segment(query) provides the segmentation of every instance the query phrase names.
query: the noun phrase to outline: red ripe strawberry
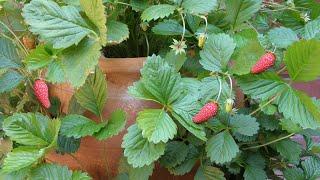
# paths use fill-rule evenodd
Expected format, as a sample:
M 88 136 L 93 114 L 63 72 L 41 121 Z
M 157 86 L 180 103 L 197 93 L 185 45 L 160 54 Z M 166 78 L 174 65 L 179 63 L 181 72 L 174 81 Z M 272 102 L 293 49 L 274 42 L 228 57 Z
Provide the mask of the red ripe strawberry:
M 263 72 L 268 69 L 272 66 L 273 66 L 276 60 L 276 57 L 274 53 L 270 52 L 269 52 L 265 54 L 259 59 L 259 60 L 251 69 L 251 73 L 256 74 Z
M 41 80 L 36 80 L 34 83 L 33 87 L 35 96 L 36 96 L 38 100 L 42 105 L 44 107 L 48 109 L 49 107 L 50 109 L 51 104 L 49 99 L 48 88 L 47 83 L 46 85 L 45 81 Z
M 219 109 L 219 105 L 215 102 L 210 102 L 208 103 L 203 107 L 202 108 L 193 118 L 193 122 L 196 123 L 202 123 L 208 121 L 209 119 L 214 117 L 217 113 Z

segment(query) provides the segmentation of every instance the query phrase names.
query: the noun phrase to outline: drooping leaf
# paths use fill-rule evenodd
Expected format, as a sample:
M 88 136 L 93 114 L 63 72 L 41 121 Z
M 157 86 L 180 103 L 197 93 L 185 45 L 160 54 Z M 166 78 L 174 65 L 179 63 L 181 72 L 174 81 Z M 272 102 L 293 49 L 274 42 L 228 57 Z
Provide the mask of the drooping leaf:
M 300 154 L 302 153 L 302 149 L 301 145 L 293 141 L 289 140 L 284 140 L 277 142 L 275 145 L 276 149 L 280 154 L 280 155 L 286 159 L 291 163 L 293 163 L 297 164 L 298 163 L 300 158 Z
M 127 119 L 126 114 L 123 110 L 119 109 L 111 113 L 109 120 L 107 122 L 106 126 L 102 128 L 99 132 L 94 135 L 98 140 L 103 140 L 109 138 L 118 134 L 125 128 L 126 121 Z
M 106 22 L 105 7 L 103 3 L 103 0 L 89 0 L 91 1 L 85 0 L 80 0 L 80 3 L 81 7 L 84 11 L 88 17 L 99 30 L 100 40 L 102 46 L 106 45 L 107 41 L 107 31 Z
M 171 36 L 182 35 L 183 33 L 183 27 L 180 23 L 175 20 L 169 19 L 170 20 L 165 20 L 157 24 L 157 25 L 152 28 L 152 32 L 159 35 Z M 193 35 L 187 30 L 185 30 L 185 37 L 190 37 Z
M 59 56 L 58 61 L 54 61 L 48 66 L 48 70 L 46 78 L 49 82 L 55 83 L 68 82 L 74 87 L 78 87 L 82 86 L 85 82 L 90 72 L 93 71 L 95 67 L 98 63 L 99 58 L 101 54 L 100 51 L 101 47 L 99 43 L 88 39 L 84 39 L 78 46 L 73 46 L 64 50 Z
M 213 35 L 209 36 L 206 42 L 204 49 L 200 53 L 201 58 L 200 62 L 203 67 L 207 70 L 215 72 L 220 72 L 225 70 L 232 55 L 236 46 L 236 45 L 233 40 L 229 35 L 225 34 L 219 34 L 217 35 Z
M 102 123 L 98 124 L 91 120 L 83 116 L 79 115 L 69 115 L 61 119 L 62 122 L 61 125 L 60 133 L 65 136 L 68 137 L 70 137 L 79 138 L 87 136 L 92 135 L 100 130 L 104 125 L 104 123 Z
M 45 67 L 46 66 L 51 63 L 54 59 L 54 57 L 48 51 L 46 45 L 40 45 L 35 48 L 37 49 L 32 50 L 29 55 L 28 55 L 24 61 L 25 62 L 27 67 L 29 70 L 33 70 Z
M 304 93 L 300 91 L 290 88 L 286 90 L 277 98 L 278 108 L 279 112 L 283 113 L 284 117 L 287 119 L 291 119 L 294 123 L 298 124 L 304 129 L 310 128 L 311 129 L 315 129 L 320 126 L 320 112 L 318 106 L 315 105 L 310 97 Z M 293 104 L 295 106 L 289 106 L 289 104 Z
M 107 83 L 104 75 L 100 69 L 96 68 L 95 73 L 89 76 L 85 83 L 75 94 L 75 96 L 80 105 L 85 108 L 92 112 L 97 116 L 101 116 L 103 108 L 106 102 L 107 94 Z
M 18 55 L 17 51 L 13 43 L 9 40 L 4 38 L 0 38 L 0 68 L 16 68 L 20 67 L 20 59 Z
M 238 146 L 231 135 L 228 131 L 224 131 L 220 133 L 211 137 L 207 142 L 206 148 L 207 154 L 211 161 L 216 163 L 218 164 L 222 164 L 228 162 L 229 162 L 234 158 L 235 158 L 238 152 L 239 152 L 239 148 Z
M 271 43 L 273 43 L 273 45 L 279 48 L 286 48 L 292 44 L 293 43 L 299 40 L 297 34 L 292 30 L 288 28 L 282 27 L 278 27 L 280 28 L 275 28 L 269 31 L 268 33 L 268 37 Z
M 203 167 L 199 167 L 197 172 L 194 178 L 194 180 L 225 180 L 226 178 L 224 176 L 224 172 L 222 171 L 218 168 L 211 166 L 205 166 Z
M 45 151 L 42 148 L 39 152 L 39 149 L 31 148 L 27 148 L 23 147 L 21 148 L 17 148 L 12 151 L 13 152 L 8 153 L 6 159 L 5 157 L 4 163 L 2 168 L 2 172 L 7 173 L 18 171 L 24 168 L 29 167 L 33 165 L 38 162 L 39 159 L 44 156 Z
M 314 40 L 302 40 L 300 41 L 295 43 L 291 46 L 288 49 L 285 54 L 285 58 L 284 58 L 287 69 L 290 76 L 292 80 L 299 82 L 305 82 L 315 80 L 320 76 L 320 63 L 318 59 L 318 52 L 320 52 L 320 41 Z
M 169 139 L 173 139 L 174 136 L 177 132 L 177 127 L 173 120 L 171 118 L 164 110 L 158 109 L 146 109 L 138 113 L 137 119 L 136 119 L 138 127 L 142 130 L 142 135 L 143 137 L 148 139 L 148 141 L 153 143 L 156 144 L 160 142 L 162 142 L 166 143 Z
M 216 0 L 184 0 L 182 4 L 182 6 L 186 12 L 190 13 L 191 14 L 206 14 L 214 10 L 218 5 L 218 1 Z
M 12 90 L 19 85 L 24 78 L 21 74 L 16 71 L 12 70 L 10 70 L 4 73 L 5 74 L 0 75 L 0 93 L 8 92 Z
M 233 132 L 234 132 L 247 136 L 252 136 L 258 132 L 259 128 L 259 123 L 257 123 L 256 118 L 252 117 L 248 115 L 238 114 L 239 115 L 235 115 L 230 118 L 230 124 Z
M 143 11 L 141 18 L 143 21 L 147 21 L 156 20 L 160 18 L 164 18 L 169 16 L 169 15 L 173 14 L 176 8 L 175 6 L 167 4 L 158 4 L 160 5 L 155 5 L 151 6 Z
M 305 180 L 304 173 L 302 169 L 298 168 L 294 167 L 296 168 L 286 168 L 283 173 L 285 178 L 288 180 Z
M 128 163 L 132 165 L 134 168 L 141 167 L 146 166 L 144 165 L 149 165 L 158 159 L 164 154 L 165 150 L 165 144 L 161 142 L 157 144 L 152 143 L 150 142 L 142 136 L 142 132 L 138 127 L 136 124 L 128 128 L 128 133 L 124 136 L 122 144 L 122 148 L 124 148 L 124 156 L 128 158 Z
M 183 97 L 178 100 L 172 105 L 173 111 L 172 116 L 185 128 L 195 136 L 200 139 L 204 141 L 206 141 L 207 140 L 204 128 L 203 126 L 196 124 L 192 121 L 193 116 L 200 110 L 201 106 L 197 100 L 197 98 L 193 96 L 189 95 L 184 97 Z
M 286 90 L 287 86 L 285 83 L 277 74 L 273 73 L 262 73 L 264 74 L 256 75 L 250 75 L 240 76 L 237 80 L 238 84 L 241 88 L 245 94 L 249 95 L 254 99 L 259 99 L 266 100 L 273 96 Z
M 196 162 L 198 159 L 199 153 L 197 149 L 191 144 L 189 144 L 188 149 L 188 153 L 186 158 L 183 162 L 176 166 L 168 169 L 171 174 L 178 175 L 183 175 L 191 171 L 194 166 L 195 166 Z
M 85 37 L 90 34 L 94 33 L 90 28 L 82 17 L 79 13 L 78 9 L 73 6 L 67 6 L 61 7 L 56 3 L 50 0 L 33 0 L 23 8 L 23 16 L 26 22 L 31 26 L 30 31 L 36 34 L 40 34 L 41 39 L 53 44 L 53 47 L 57 49 L 66 48 L 78 43 Z
M 110 44 L 118 44 L 129 38 L 129 30 L 127 25 L 121 22 L 112 20 L 108 20 L 107 23 L 107 29 L 108 27 L 107 34 L 107 43 Z
M 5 119 L 3 125 L 3 130 L 5 131 L 6 135 L 10 137 L 10 139 L 20 144 L 28 146 L 32 146 L 45 147 L 49 145 L 54 142 L 60 128 L 60 120 L 50 120 L 49 118 L 38 113 L 34 114 L 35 113 L 21 113 L 19 114 L 15 114 Z
M 301 163 L 302 167 L 304 170 L 306 175 L 306 179 L 316 179 L 320 177 L 320 160 L 318 158 L 314 157 L 311 157 L 309 158 L 303 162 Z
M 171 168 L 176 166 L 180 164 L 186 159 L 188 152 L 188 147 L 185 143 L 178 141 L 172 141 L 168 143 L 167 142 L 166 147 L 165 153 L 159 160 L 161 165 L 167 168 Z
M 253 15 L 255 13 L 259 10 L 262 4 L 262 0 L 230 0 L 226 1 L 226 8 L 227 14 L 226 19 L 229 23 L 234 30 L 244 22 L 250 19 Z

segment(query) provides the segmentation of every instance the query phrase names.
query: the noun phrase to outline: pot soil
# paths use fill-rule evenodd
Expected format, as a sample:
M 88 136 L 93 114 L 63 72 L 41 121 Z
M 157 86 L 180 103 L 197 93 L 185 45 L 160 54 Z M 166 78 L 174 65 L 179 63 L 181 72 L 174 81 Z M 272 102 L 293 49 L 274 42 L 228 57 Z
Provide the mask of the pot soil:
M 115 110 L 120 108 L 127 112 L 128 121 L 126 128 L 135 122 L 137 112 L 147 107 L 151 108 L 156 107 L 159 105 L 148 102 L 137 100 L 127 94 L 127 88 L 140 79 L 140 70 L 143 66 L 145 58 L 117 58 L 107 59 L 101 56 L 99 63 L 101 70 L 106 74 L 108 94 L 107 104 L 105 105 L 103 113 L 104 117 L 109 117 L 109 114 Z M 91 177 L 96 180 L 109 179 L 116 176 L 118 172 L 119 161 L 122 156 L 123 151 L 121 147 L 122 139 L 123 136 L 126 132 L 126 130 L 119 135 L 106 140 L 107 141 L 99 141 L 92 137 L 86 137 L 82 139 L 79 150 L 72 156 L 66 154 L 62 155 L 53 152 L 46 157 L 47 161 L 69 166 L 72 169 L 81 169 L 89 173 Z M 74 92 L 74 90 L 67 84 L 50 85 L 50 95 L 60 98 L 61 106 L 63 112 L 67 112 L 69 103 Z M 185 176 L 173 176 L 166 170 L 158 166 L 150 179 L 193 179 L 196 169 L 191 173 Z M 87 111 L 85 114 L 88 118 L 98 121 L 97 117 Z

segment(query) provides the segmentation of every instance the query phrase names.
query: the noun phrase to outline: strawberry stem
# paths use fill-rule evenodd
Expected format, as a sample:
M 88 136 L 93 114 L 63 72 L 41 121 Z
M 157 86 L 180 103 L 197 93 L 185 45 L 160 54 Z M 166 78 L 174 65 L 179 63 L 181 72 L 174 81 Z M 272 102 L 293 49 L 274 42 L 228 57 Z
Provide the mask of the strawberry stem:
M 217 103 L 220 98 L 222 90 L 222 83 L 220 77 L 217 77 L 217 78 L 219 82 L 219 91 L 218 95 L 216 99 L 216 101 Z
M 247 147 L 249 148 L 245 148 L 242 150 L 254 149 L 266 146 L 277 142 L 285 139 L 289 138 L 295 134 L 296 133 L 292 133 L 288 135 L 274 140 L 266 143 L 264 144 L 259 145 L 255 146 Z

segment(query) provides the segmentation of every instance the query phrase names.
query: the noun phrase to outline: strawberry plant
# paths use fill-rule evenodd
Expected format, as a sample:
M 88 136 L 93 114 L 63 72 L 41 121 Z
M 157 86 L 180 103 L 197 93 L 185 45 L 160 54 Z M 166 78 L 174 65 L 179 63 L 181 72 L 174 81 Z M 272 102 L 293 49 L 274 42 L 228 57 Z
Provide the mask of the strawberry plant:
M 320 62 L 317 56 L 320 52 L 319 29 L 320 2 L 314 1 L 295 1 L 229 0 L 224 1 L 202 0 L 180 0 L 149 4 L 141 14 L 141 22 L 149 24 L 152 33 L 173 38 L 170 52 L 149 56 L 141 72 L 141 79 L 132 85 L 128 91 L 135 98 L 154 102 L 162 106 L 155 109 L 147 108 L 138 113 L 135 124 L 129 127 L 122 143 L 124 153 L 123 166 L 120 170 L 120 177 L 148 179 L 158 163 L 174 175 L 183 175 L 197 169 L 194 179 L 275 179 L 279 178 L 292 179 L 316 179 L 320 177 L 319 142 L 312 139 L 319 139 L 320 115 L 320 101 L 295 88 L 294 83 L 316 81 L 320 75 Z M 245 94 L 245 100 L 237 96 L 240 90 Z M 234 101 L 243 102 L 234 107 Z

